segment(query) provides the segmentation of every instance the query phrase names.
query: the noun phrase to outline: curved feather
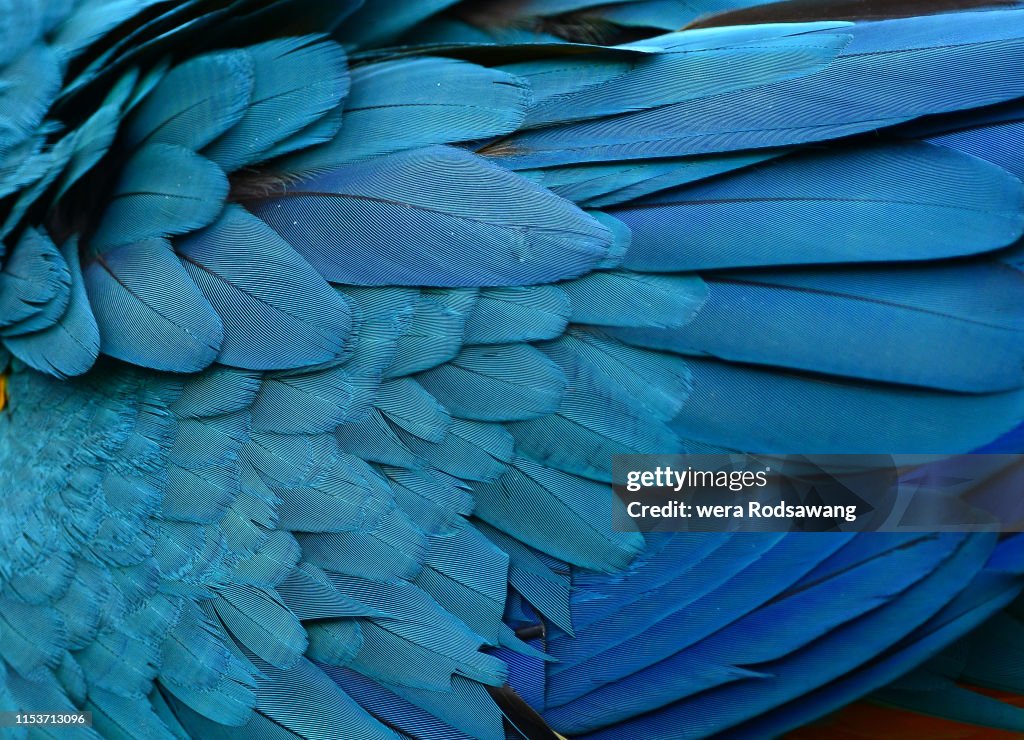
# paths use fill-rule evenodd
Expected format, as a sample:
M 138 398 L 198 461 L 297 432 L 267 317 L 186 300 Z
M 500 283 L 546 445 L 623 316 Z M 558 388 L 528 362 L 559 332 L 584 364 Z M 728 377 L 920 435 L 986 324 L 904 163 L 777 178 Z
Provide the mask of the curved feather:
M 175 244 L 175 250 L 188 274 L 222 319 L 225 335 L 217 358 L 224 364 L 253 369 L 286 369 L 330 361 L 343 355 L 351 326 L 350 312 L 346 302 L 290 246 L 262 222 L 235 205 L 224 210 L 215 224 Z M 244 255 L 259 255 L 258 263 L 238 258 Z
M 412 285 L 457 287 L 514 285 L 550 282 L 584 273 L 603 257 L 609 241 L 607 230 L 576 207 L 519 177 L 469 153 L 454 148 L 434 147 L 353 164 L 326 174 L 303 179 L 279 193 L 246 204 L 329 280 L 356 285 Z

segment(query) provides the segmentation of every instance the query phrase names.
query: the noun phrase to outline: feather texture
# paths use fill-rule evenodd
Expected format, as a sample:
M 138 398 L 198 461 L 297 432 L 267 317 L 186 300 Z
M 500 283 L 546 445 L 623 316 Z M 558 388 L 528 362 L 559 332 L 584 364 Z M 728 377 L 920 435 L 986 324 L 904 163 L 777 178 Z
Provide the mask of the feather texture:
M 353 165 L 291 185 L 284 191 L 248 205 L 329 280 L 360 285 L 491 286 L 543 283 L 580 275 L 602 258 L 608 245 L 608 231 L 575 207 L 540 188 L 469 153 L 452 148 L 436 147 L 393 155 Z
M 1019 694 L 1024 538 L 1011 533 L 636 533 L 610 483 L 616 454 L 1019 451 L 1024 418 L 1022 331 L 1021 16 L 1017 3 L 760 0 L 226 0 L 0 0 L 0 710 L 93 712 L 85 737 L 124 738 L 658 738 L 779 736 L 866 696 L 993 727 L 1020 729 Z M 971 503 L 994 510 L 1021 475 L 1001 460 L 974 458 L 988 477 L 968 493 Z

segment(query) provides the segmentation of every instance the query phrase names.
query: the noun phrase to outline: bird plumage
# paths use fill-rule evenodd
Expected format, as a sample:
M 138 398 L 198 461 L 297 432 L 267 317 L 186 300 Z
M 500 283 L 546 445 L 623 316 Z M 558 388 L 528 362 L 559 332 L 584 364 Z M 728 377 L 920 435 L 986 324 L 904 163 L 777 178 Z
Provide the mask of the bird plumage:
M 495 1 L 147 0 L 0 2 L 0 362 L 0 711 L 92 711 L 91 737 L 201 738 L 659 738 L 776 736 L 867 697 L 1022 732 L 1022 710 L 956 684 L 1019 693 L 1021 534 L 647 533 L 613 530 L 612 455 L 701 452 L 967 452 L 997 445 L 1018 451 L 1024 412 L 1020 239 L 1024 232 L 1021 108 L 1024 11 L 1003 2 L 900 3 L 884 12 L 873 3 Z

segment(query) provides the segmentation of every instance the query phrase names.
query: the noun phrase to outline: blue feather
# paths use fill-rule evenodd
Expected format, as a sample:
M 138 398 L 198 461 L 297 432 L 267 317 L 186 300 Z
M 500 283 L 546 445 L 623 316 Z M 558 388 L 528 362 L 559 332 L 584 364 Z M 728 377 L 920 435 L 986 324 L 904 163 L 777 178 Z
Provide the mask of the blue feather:
M 708 286 L 697 276 L 677 276 L 653 275 L 621 271 L 594 273 L 559 285 L 571 302 L 571 319 L 573 323 L 598 325 L 608 327 L 641 327 L 658 328 L 683 327 L 690 323 L 707 300 Z
M 514 342 L 535 341 L 556 338 L 562 334 L 567 324 L 569 313 L 569 299 L 560 286 L 536 286 L 487 289 L 482 290 L 478 301 L 466 323 L 464 340 L 466 344 L 502 344 Z
M 333 619 L 331 620 L 322 620 L 306 626 L 306 630 L 309 636 L 309 646 L 307 656 L 323 666 L 344 666 L 356 656 L 363 645 L 362 629 L 355 619 Z
M 245 113 L 254 85 L 253 60 L 244 50 L 234 50 L 195 57 L 170 70 L 148 93 L 126 122 L 121 140 L 131 151 L 150 144 L 178 145 L 192 151 L 198 151 L 236 124 Z
M 514 440 L 504 428 L 497 424 L 480 423 L 454 418 L 448 428 L 448 433 L 440 442 L 432 443 L 407 434 L 396 432 L 406 448 L 441 472 L 470 481 L 484 481 L 496 479 L 505 469 L 504 464 L 513 457 Z
M 253 653 L 277 668 L 287 669 L 295 665 L 301 658 L 307 647 L 306 633 L 298 619 L 291 613 L 272 589 L 265 589 L 243 584 L 234 584 L 219 591 L 220 598 L 212 603 L 217 616 L 234 639 Z
M 223 367 L 214 367 L 201 374 L 193 375 L 184 383 L 180 394 L 171 407 L 175 414 L 181 418 L 196 418 L 217 416 L 246 409 L 251 405 L 261 386 L 261 376 L 257 373 L 249 372 Z
M 614 507 L 620 504 L 609 487 L 551 469 L 526 458 L 515 458 L 505 473 L 495 483 L 474 483 L 473 490 L 477 504 L 475 514 L 493 527 L 561 560 L 595 570 L 606 571 L 625 565 L 642 548 L 642 539 L 637 533 L 609 531 L 608 526 Z
M 984 159 L 1004 168 L 1019 179 L 1024 179 L 1024 161 L 1020 153 L 1020 143 L 1024 137 L 1024 106 L 1018 100 L 1008 104 L 981 110 L 972 110 L 946 116 L 937 116 L 906 127 L 905 133 L 923 138 L 930 142 L 951 148 Z
M 15 52 L 16 57 L 3 69 L 4 84 L 0 88 L 0 111 L 3 117 L 3 124 L 0 128 L 0 152 L 10 149 L 31 136 L 40 124 L 60 89 L 61 78 L 60 61 L 57 53 L 48 44 L 28 42 L 29 46 L 22 53 Z M 10 9 L 8 13 L 17 11 Z
M 59 186 L 55 197 L 59 199 L 106 155 L 113 145 L 124 113 L 130 107 L 131 99 L 139 88 L 144 86 L 148 80 L 144 78 L 140 82 L 138 73 L 133 71 L 121 78 L 113 87 L 104 102 L 89 119 L 69 135 L 70 145 L 72 149 L 69 160 L 61 175 Z
M 499 660 L 478 651 L 484 640 L 438 606 L 428 595 L 413 584 L 398 582 L 383 584 L 351 576 L 331 575 L 332 582 L 343 592 L 362 603 L 388 614 L 385 618 L 362 621 L 365 640 L 363 648 L 351 666 L 365 675 L 380 681 L 407 687 L 449 691 L 454 673 L 490 685 L 501 685 L 505 677 L 505 667 Z
M 561 368 L 568 382 L 559 407 L 554 413 L 532 420 L 513 422 L 508 427 L 522 452 L 555 469 L 604 482 L 611 482 L 611 460 L 614 455 L 654 454 L 681 449 L 681 442 L 664 423 L 676 413 L 688 393 L 689 371 L 685 362 L 678 362 L 659 354 L 633 351 L 617 345 L 616 341 L 580 332 L 541 346 L 542 351 Z M 672 398 L 673 407 L 663 408 L 664 397 Z
M 851 38 L 842 33 L 846 24 L 825 23 L 703 30 L 643 42 L 645 48 L 662 46 L 662 53 L 638 56 L 634 62 L 602 62 L 596 59 L 562 60 L 556 66 L 549 62 L 529 62 L 504 68 L 530 81 L 535 98 L 525 121 L 526 128 L 572 122 L 658 108 L 693 100 L 700 100 L 814 73 L 828 64 Z M 813 31 L 840 31 L 836 33 L 809 33 Z
M 247 204 L 329 280 L 358 285 L 414 285 L 455 287 L 514 285 L 550 282 L 584 273 L 603 257 L 608 245 L 608 230 L 567 202 L 529 182 L 465 151 L 435 146 L 355 164 L 289 185 L 283 192 Z
M 1024 86 L 1015 73 L 1017 56 L 1024 39 L 1019 32 L 1021 10 L 978 13 L 967 26 L 956 16 L 944 15 L 861 24 L 848 28 L 854 38 L 831 65 L 818 73 L 607 119 L 523 132 L 489 151 L 517 168 L 614 160 L 701 154 L 780 146 L 842 137 L 906 121 L 923 115 L 999 103 L 1023 95 Z M 965 87 L 963 70 L 980 70 Z M 826 39 L 836 33 L 822 30 Z
M 161 0 L 132 0 L 128 2 L 121 0 L 88 0 L 75 4 L 74 12 L 64 17 L 55 32 L 55 41 L 70 57 L 87 47 L 118 25 L 125 22 L 146 10 L 150 6 L 157 4 Z
M 66 311 L 70 300 L 72 279 L 67 261 L 48 235 L 33 229 L 25 232 L 18 241 L 17 247 L 6 261 L 0 276 L 0 335 L 9 336 L 39 331 L 53 325 Z
M 301 620 L 311 620 L 362 616 L 367 617 L 382 617 L 383 613 L 359 603 L 341 593 L 331 582 L 323 571 L 307 562 L 301 562 L 276 589 L 284 604 Z
M 90 692 L 87 706 L 92 711 L 94 726 L 102 733 L 102 737 L 120 740 L 128 740 L 142 733 L 157 740 L 177 740 L 175 735 L 154 712 L 149 701 L 137 698 L 125 698 L 113 693 L 101 691 Z
M 33 45 L 39 38 L 44 30 L 44 20 L 45 6 L 28 0 L 18 0 L 7 5 L 12 17 L 0 32 L 0 66 L 6 65 Z
M 781 156 L 786 150 L 732 153 L 720 155 L 658 160 L 645 160 L 611 163 L 569 165 L 536 170 L 524 170 L 519 173 L 535 180 L 561 196 L 585 206 L 603 208 L 621 204 L 661 191 L 710 178 Z
M 462 519 L 449 531 L 436 533 L 430 537 L 430 547 L 422 570 L 415 582 L 440 605 L 492 645 L 500 644 L 507 588 L 508 556 Z
M 458 0 L 379 0 L 375 2 L 366 4 L 353 15 L 339 35 L 347 43 L 362 46 L 380 46 L 392 41 L 427 18 L 456 3 Z
M 629 269 L 657 272 L 771 265 L 935 259 L 992 250 L 1013 243 L 1024 229 L 1024 185 L 1001 169 L 952 151 L 918 142 L 798 155 L 774 161 L 715 180 L 660 194 L 612 211 L 633 231 L 633 240 L 624 265 Z
M 260 221 L 236 205 L 226 209 L 214 225 L 175 244 L 175 250 L 181 258 L 187 272 L 224 322 L 224 339 L 217 359 L 224 364 L 250 369 L 287 369 L 331 361 L 344 353 L 351 326 L 348 304 L 284 241 Z
M 879 659 L 816 691 L 811 692 L 804 698 L 750 720 L 736 731 L 736 737 L 758 737 L 787 730 L 817 718 L 850 701 L 853 697 L 878 688 L 906 673 L 909 668 L 930 657 L 945 644 L 979 625 L 1012 600 L 1019 591 L 1019 586 L 996 574 L 982 573 L 975 583 L 962 590 L 942 609 L 916 630 L 911 639 L 905 640 Z M 942 584 L 933 575 L 927 584 L 933 592 L 941 592 Z M 989 543 L 976 536 L 973 549 L 984 552 Z M 900 615 L 881 613 L 894 620 L 888 624 L 897 624 Z M 864 639 L 855 634 L 845 636 L 850 640 Z M 1007 548 L 999 546 L 994 557 Z M 963 582 L 963 574 L 957 578 L 957 586 Z M 862 633 L 874 639 L 873 632 Z M 947 577 L 952 568 L 944 568 Z M 909 605 L 903 604 L 904 614 Z M 967 558 L 960 557 L 961 564 Z
M 245 50 L 251 61 L 254 81 L 251 94 L 243 113 L 219 138 L 203 150 L 203 154 L 229 172 L 261 160 L 276 145 L 312 124 L 338 106 L 348 92 L 348 75 L 344 54 L 336 44 L 308 37 L 275 40 Z
M 796 272 L 733 272 L 707 278 L 708 298 L 691 323 L 668 329 L 619 329 L 611 333 L 632 344 L 683 353 L 873 380 L 976 393 L 1014 390 L 1024 384 L 1020 337 L 1024 322 L 1017 297 L 1024 284 L 1020 273 L 997 261 L 940 265 L 819 270 Z
M 970 451 L 1012 429 L 1024 415 L 1024 395 L 1019 391 L 972 396 L 866 383 L 732 365 L 711 360 L 691 359 L 688 364 L 693 374 L 693 390 L 671 426 L 691 447 L 787 454 L 797 449 L 805 453 L 842 451 L 846 453 L 913 452 L 932 454 L 936 449 Z M 723 405 L 721 398 L 731 399 Z
M 479 140 L 510 133 L 522 123 L 529 100 L 529 90 L 525 82 L 510 74 L 455 59 L 416 57 L 364 65 L 353 70 L 351 93 L 345 102 L 342 128 L 329 144 L 293 155 L 277 165 L 291 172 L 303 172 L 332 170 L 342 163 L 366 160 L 376 156 L 433 145 Z
M 344 532 L 372 525 L 393 510 L 393 502 L 387 488 L 370 467 L 360 459 L 341 453 L 323 451 L 312 462 L 317 466 L 297 480 L 280 482 L 270 487 L 280 498 L 276 511 L 280 525 L 297 532 Z
M 924 622 L 958 594 L 982 564 L 993 543 L 989 537 L 975 536 L 965 540 L 954 535 L 938 535 L 938 541 L 908 550 L 913 559 L 920 557 L 896 591 L 888 586 L 894 570 L 883 566 L 881 575 L 856 585 L 863 590 L 876 589 L 883 600 L 874 609 L 859 601 L 817 600 L 818 608 L 827 608 L 834 618 L 850 620 L 818 640 L 810 641 L 814 632 L 797 629 L 777 640 L 737 641 L 727 629 L 704 643 L 693 657 L 728 660 L 730 655 L 751 649 L 750 662 L 758 661 L 758 651 L 767 654 L 792 648 L 791 638 L 805 646 L 788 655 L 760 665 L 765 675 L 759 680 L 728 683 L 678 702 L 655 714 L 643 715 L 609 729 L 588 734 L 588 738 L 612 737 L 621 732 L 641 733 L 649 737 L 697 737 L 750 718 L 774 703 L 818 686 L 863 664 L 866 657 L 893 645 Z M 798 606 L 799 592 L 792 603 L 787 600 L 776 602 L 775 610 Z M 772 610 L 762 612 L 754 611 L 744 621 L 755 624 Z M 762 625 L 795 624 L 773 620 Z M 897 550 L 891 557 L 897 562 L 902 551 Z
M 345 527 L 350 531 L 306 533 L 300 533 L 297 538 L 309 562 L 333 574 L 341 574 L 383 582 L 390 582 L 398 579 L 413 580 L 419 574 L 428 546 L 427 536 L 406 513 L 393 504 L 388 510 L 363 517 L 357 528 Z
M 82 375 L 92 367 L 99 353 L 101 344 L 100 334 L 86 295 L 80 266 L 77 239 L 70 239 L 61 250 L 67 265 L 72 283 L 66 312 L 51 326 L 37 332 L 4 337 L 4 343 L 11 353 L 27 364 L 39 370 L 61 378 Z M 15 326 L 23 327 L 24 323 Z
M 441 720 L 433 713 L 399 696 L 378 683 L 350 669 L 324 666 L 323 670 L 345 691 L 355 699 L 368 711 L 382 721 L 411 737 L 442 737 L 451 740 L 471 740 L 472 736 L 461 733 L 451 726 Z M 493 735 L 494 724 L 483 725 L 483 736 Z
M 394 360 L 387 369 L 386 377 L 400 377 L 422 371 L 441 364 L 453 358 L 462 347 L 464 328 L 467 320 L 466 313 L 449 307 L 429 294 L 421 296 L 415 307 L 415 312 L 396 343 Z
M 89 241 L 89 246 L 94 254 L 101 254 L 117 247 L 157 238 L 182 235 L 208 225 L 217 219 L 228 193 L 228 183 L 223 171 L 213 163 L 187 149 L 174 145 L 156 143 L 141 147 L 127 162 L 98 228 Z
M 264 675 L 259 681 L 260 696 L 253 718 L 246 727 L 233 730 L 219 737 L 252 738 L 303 738 L 307 740 L 326 740 L 334 736 L 338 727 L 345 727 L 347 736 L 355 740 L 400 740 L 400 736 L 378 722 L 358 704 L 338 687 L 322 670 L 309 660 L 302 658 L 295 666 L 282 670 L 257 660 L 257 665 Z M 193 734 L 216 737 L 217 728 L 186 708 L 181 708 L 180 715 L 184 726 Z
M 251 408 L 254 430 L 289 434 L 328 432 L 347 422 L 356 420 L 366 413 L 364 396 L 376 391 L 380 380 L 362 375 L 344 363 L 318 368 L 271 373 L 266 374 Z
M 569 634 L 573 634 L 570 606 L 570 594 L 571 586 L 568 567 L 548 557 L 500 531 L 481 522 L 477 522 L 476 526 L 509 556 L 509 584 L 525 598 L 556 627 Z
M 566 388 L 566 379 L 561 370 L 539 351 L 525 344 L 468 346 L 448 364 L 418 375 L 418 382 L 455 416 L 469 420 L 486 421 L 524 420 L 548 414 L 557 409 Z
M 225 335 L 221 319 L 190 277 L 166 239 L 155 238 L 112 249 L 94 257 L 84 269 L 84 282 L 99 329 L 100 347 L 104 354 L 145 367 L 180 372 L 194 372 L 209 366 L 217 357 Z M 160 282 L 153 280 L 154 270 L 159 270 Z

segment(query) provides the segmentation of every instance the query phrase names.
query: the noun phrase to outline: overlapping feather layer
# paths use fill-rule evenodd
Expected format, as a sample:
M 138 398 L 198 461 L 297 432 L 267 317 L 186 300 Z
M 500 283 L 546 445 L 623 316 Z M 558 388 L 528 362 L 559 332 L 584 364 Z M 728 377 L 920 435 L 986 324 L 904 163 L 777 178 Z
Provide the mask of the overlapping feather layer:
M 262 1 L 12 3 L 0 29 L 0 186 L 5 254 L 0 280 L 0 339 L 15 359 L 0 428 L 0 709 L 90 709 L 102 737 L 497 738 L 535 733 L 529 711 L 493 701 L 487 689 L 510 685 L 557 730 L 584 738 L 762 736 L 800 725 L 891 682 L 1004 608 L 1022 589 L 1021 537 L 788 535 L 643 536 L 611 531 L 610 456 L 629 452 L 967 452 L 1004 438 L 1024 421 L 1024 276 L 1017 242 L 1024 230 L 1020 60 L 1024 54 L 1024 10 L 858 23 L 831 21 L 697 29 L 610 48 L 564 42 L 581 28 L 669 30 L 694 19 L 693 3 L 577 2 L 485 3 Z M 970 660 L 940 671 L 947 694 L 960 674 L 1020 691 L 1020 674 L 981 636 Z M 1020 712 L 981 706 L 962 696 L 963 716 L 1022 731 Z M 913 675 L 885 695 L 930 712 L 938 694 L 923 694 Z M 1019 644 L 1019 608 L 994 617 L 1008 644 Z M 550 43 L 480 46 L 481 37 Z M 378 50 L 396 40 L 445 44 Z M 527 32 L 524 18 L 556 18 Z M 707 3 L 713 12 L 755 3 Z

